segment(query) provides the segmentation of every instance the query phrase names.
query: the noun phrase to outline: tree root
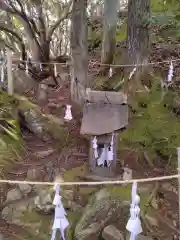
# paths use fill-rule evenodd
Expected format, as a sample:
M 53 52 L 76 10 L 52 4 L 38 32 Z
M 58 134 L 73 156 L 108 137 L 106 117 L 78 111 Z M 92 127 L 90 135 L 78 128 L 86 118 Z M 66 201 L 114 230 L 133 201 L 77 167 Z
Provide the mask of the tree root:
M 148 220 L 147 222 L 145 215 L 142 213 L 141 212 L 141 217 L 144 224 L 147 230 L 152 233 L 153 231 L 154 233 L 154 230 L 150 228 L 152 227 L 149 226 Z
M 142 217 L 144 217 L 143 219 L 144 221 L 145 216 L 147 213 L 148 206 L 149 208 L 150 206 L 153 210 L 154 208 L 152 205 L 152 201 L 154 197 L 156 200 L 157 196 L 158 190 L 160 186 L 160 185 L 157 181 L 155 184 L 155 187 L 152 192 L 150 196 L 149 195 L 148 203 L 144 212 L 143 213 Z M 180 231 L 173 226 L 165 216 L 161 216 L 161 214 L 159 214 L 157 210 L 155 211 L 154 212 L 154 213 L 161 222 L 166 225 L 172 230 L 175 231 L 180 237 Z M 145 219 L 145 223 L 147 222 Z M 147 225 L 146 227 L 149 229 Z
M 151 168 L 154 168 L 154 165 L 150 159 L 146 151 L 144 151 L 143 154 L 144 158 Z
M 155 186 L 153 190 L 152 191 L 152 192 L 149 197 L 148 200 L 146 207 L 144 211 L 144 217 L 146 215 L 149 207 L 153 207 L 151 205 L 151 203 L 154 197 L 155 198 L 156 198 L 157 192 L 159 188 L 159 183 L 157 182 L 155 182 Z
M 153 198 L 155 198 L 159 187 L 159 183 L 157 181 L 155 184 L 155 187 L 150 195 L 148 199 L 148 201 L 143 212 L 141 212 L 141 217 L 145 226 L 150 233 L 153 233 L 154 231 L 155 230 L 151 228 L 147 220 L 146 219 L 146 215 L 149 207 L 151 207 L 151 203 Z
M 169 227 L 170 229 L 174 231 L 180 236 L 180 231 L 170 223 L 168 219 L 163 216 L 160 215 L 162 214 L 159 214 L 156 210 L 154 213 L 159 219 L 159 220 Z

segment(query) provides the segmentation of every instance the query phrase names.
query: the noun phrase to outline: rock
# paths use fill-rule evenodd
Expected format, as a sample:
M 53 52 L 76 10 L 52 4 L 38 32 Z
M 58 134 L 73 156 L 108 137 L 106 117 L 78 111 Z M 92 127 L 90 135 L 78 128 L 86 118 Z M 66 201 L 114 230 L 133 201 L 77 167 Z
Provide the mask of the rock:
M 43 170 L 44 169 L 38 168 L 29 168 L 27 172 L 27 177 L 26 175 L 27 180 L 31 181 L 35 181 L 40 179 L 41 178 L 42 180 L 42 176 L 43 178 L 45 174 Z
M 17 188 L 15 188 L 13 189 L 9 191 L 8 190 L 7 196 L 6 203 L 12 202 L 18 200 L 20 200 L 22 197 L 22 195 L 19 189 Z
M 15 224 L 21 220 L 18 219 L 20 219 L 22 215 L 22 211 L 26 209 L 25 208 L 24 206 L 18 206 L 18 207 L 17 209 L 17 205 L 13 204 L 11 204 L 7 206 L 3 209 L 1 214 L 2 218 L 2 219 L 6 220 L 9 224 L 13 223 Z
M 0 233 L 0 240 L 4 240 L 4 238 L 3 234 Z
M 136 240 L 153 240 L 153 238 L 146 236 L 140 234 L 140 235 L 137 236 Z
M 39 118 L 39 117 L 34 109 L 33 110 L 32 108 L 27 110 L 22 113 L 25 119 L 26 125 L 27 128 L 31 131 L 39 136 L 42 136 L 43 132 L 43 127 L 44 127 L 42 123 Z
M 159 226 L 157 219 L 153 218 L 155 217 L 150 216 L 147 214 L 146 213 L 145 217 L 149 223 L 151 225 L 157 227 Z
M 14 84 L 14 89 L 16 93 L 22 94 L 28 90 L 36 89 L 38 85 L 37 82 L 23 71 L 19 69 L 15 71 L 14 70 L 14 75 L 15 79 Z
M 40 226 L 41 228 L 41 222 L 39 218 L 38 220 L 36 215 L 35 217 L 36 217 L 34 221 L 32 222 L 29 218 L 30 215 L 32 218 L 33 212 L 33 203 L 32 199 L 28 199 L 28 201 L 20 201 L 10 204 L 3 209 L 1 213 L 1 216 L 3 220 L 4 220 L 9 224 L 14 224 L 22 227 L 26 227 L 29 229 L 37 230 Z M 27 214 L 28 211 L 28 216 Z
M 48 108 L 53 109 L 61 108 L 63 105 L 64 104 L 50 102 L 49 104 L 48 102 Z
M 62 84 L 62 81 L 65 82 L 69 80 L 69 73 L 64 72 L 59 74 L 60 75 L 60 79 L 58 78 L 60 85 Z
M 51 77 L 53 76 L 51 76 L 47 78 L 40 82 L 47 85 L 49 84 L 50 85 L 54 85 L 55 83 L 53 78 Z
M 74 212 L 82 212 L 83 208 L 82 206 L 78 204 L 74 201 L 67 201 L 67 205 L 64 205 L 64 207 L 68 206 L 66 207 L 70 209 Z
M 54 151 L 54 149 L 46 149 L 48 150 L 36 152 L 36 156 L 39 158 L 44 158 L 50 156 Z
M 124 236 L 123 235 L 115 226 L 111 225 L 110 225 L 106 227 L 105 227 L 102 233 L 102 238 L 105 240 L 124 240 Z
M 140 234 L 140 235 L 137 236 L 135 240 L 153 240 L 153 238 L 146 236 Z M 129 232 L 126 236 L 126 240 L 129 240 L 130 239 L 130 235 Z
M 39 213 L 39 211 L 46 214 L 51 213 L 52 213 L 53 209 L 54 209 L 54 205 L 52 204 L 53 200 L 51 194 L 52 193 L 49 193 L 47 189 L 43 189 L 39 191 L 38 196 L 36 196 L 34 200 L 35 208 Z
M 18 186 L 23 196 L 27 196 L 30 192 L 31 194 L 32 188 L 29 184 L 28 184 L 18 184 Z
M 74 197 L 74 193 L 73 189 L 64 189 L 62 192 L 62 197 L 66 199 L 66 200 L 73 201 Z
M 153 208 L 157 210 L 158 208 L 158 201 L 157 203 L 156 199 L 153 198 L 151 201 L 151 204 Z
M 46 83 L 41 82 L 38 87 L 37 92 L 37 97 L 38 101 L 42 103 L 47 101 L 48 95 L 48 85 L 44 84 Z
M 59 171 L 60 170 L 56 168 L 52 162 L 48 162 L 45 166 L 46 173 L 45 176 L 44 181 L 48 181 L 48 182 L 50 181 L 51 182 L 55 180 L 55 177 Z
M 91 239 L 96 240 L 100 239 L 99 238 L 97 232 L 99 232 L 99 224 L 97 223 L 91 223 L 93 224 L 89 224 L 88 228 L 86 228 L 83 232 L 83 236 L 84 234 L 85 238 L 77 238 L 78 240 L 82 239 L 89 240 L 93 240 Z
M 129 213 L 129 202 L 120 200 L 119 198 L 113 198 L 109 192 L 105 189 L 102 189 L 93 196 L 89 203 L 85 208 L 82 214 L 81 218 L 77 224 L 75 230 L 75 237 L 79 240 L 88 240 L 95 239 L 99 236 L 101 232 L 106 226 L 110 222 L 117 222 L 117 221 L 125 228 Z M 92 225 L 93 223 L 93 227 L 92 229 Z
M 126 167 L 125 166 L 123 176 L 123 180 L 131 180 L 132 178 L 132 170 Z
M 144 183 L 146 184 L 142 183 L 144 184 L 139 184 L 138 187 L 138 192 L 141 193 L 145 193 L 153 190 L 154 189 L 154 185 L 151 183 Z
M 167 183 L 162 183 L 162 188 L 167 191 L 172 191 L 172 187 L 173 187 L 171 183 L 169 183 L 165 182 Z

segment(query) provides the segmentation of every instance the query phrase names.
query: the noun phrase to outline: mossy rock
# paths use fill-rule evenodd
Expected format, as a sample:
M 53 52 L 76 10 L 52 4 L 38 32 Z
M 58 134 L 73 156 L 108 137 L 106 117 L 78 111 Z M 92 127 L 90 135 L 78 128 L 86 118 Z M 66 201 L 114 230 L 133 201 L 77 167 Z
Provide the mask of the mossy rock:
M 125 201 L 125 202 L 115 197 L 111 196 L 109 192 L 105 189 L 102 189 L 93 196 L 89 201 L 88 205 L 86 206 L 78 223 L 76 226 L 75 233 L 75 239 L 81 240 L 88 239 L 86 240 L 94 239 L 98 239 L 101 232 L 103 228 L 113 222 L 118 222 L 125 228 L 126 221 L 128 217 L 128 214 L 129 202 Z
M 10 168 L 12 164 L 19 160 L 21 160 L 21 156 L 23 153 L 23 142 L 21 138 L 19 123 L 18 118 L 18 113 L 17 108 L 18 110 L 19 101 L 13 97 L 8 95 L 6 92 L 0 91 L 0 144 L 0 177 L 4 177 L 6 170 Z
M 78 167 L 74 168 L 73 168 L 69 170 L 64 173 L 63 177 L 65 181 L 75 181 L 80 178 L 83 177 L 85 177 L 88 171 L 88 167 L 87 164 L 84 164 Z
M 84 164 L 80 166 L 67 171 L 64 173 L 63 177 L 65 181 L 77 181 L 82 179 L 86 177 L 88 173 L 88 164 Z M 78 187 L 78 194 L 85 199 L 89 198 L 93 193 L 97 191 L 97 189 L 96 187 L 86 186 L 82 186 Z M 69 187 L 71 190 L 72 188 Z M 74 189 L 74 186 L 73 188 Z
M 65 127 L 64 120 L 56 117 L 50 114 L 46 114 L 41 111 L 40 107 L 35 104 L 34 104 L 24 97 L 16 96 L 16 97 L 19 101 L 19 110 L 25 117 L 25 121 L 29 124 L 27 124 L 31 131 L 32 131 L 40 137 L 46 137 L 50 136 L 55 140 L 56 140 L 57 144 L 61 149 L 65 146 L 74 142 L 81 141 L 83 137 L 74 137 Z
M 131 200 L 131 196 L 132 186 L 133 185 L 129 184 L 124 186 L 123 185 L 117 186 L 110 186 L 106 187 L 106 189 L 112 197 L 113 198 L 118 198 L 123 201 L 129 201 Z M 138 190 L 140 197 L 140 206 L 142 213 L 146 207 L 148 203 L 149 197 L 151 194 L 153 189 L 153 185 L 147 185 L 138 184 Z

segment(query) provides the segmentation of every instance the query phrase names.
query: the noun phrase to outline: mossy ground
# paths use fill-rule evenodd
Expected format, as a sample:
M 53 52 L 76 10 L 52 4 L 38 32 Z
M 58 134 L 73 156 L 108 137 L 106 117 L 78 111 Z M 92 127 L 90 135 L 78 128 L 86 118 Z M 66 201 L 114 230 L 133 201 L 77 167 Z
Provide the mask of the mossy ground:
M 106 188 L 110 193 L 113 199 L 113 197 L 115 197 L 119 198 L 123 201 L 130 201 L 131 197 L 132 186 L 133 185 L 129 184 L 125 186 L 120 185 L 122 186 L 117 186 L 111 187 L 113 186 L 106 187 Z M 148 191 L 148 190 L 143 193 L 141 193 L 141 199 L 140 203 L 141 211 L 143 211 L 148 203 L 148 200 L 151 193 L 151 190 Z
M 9 96 L 6 92 L 0 91 L 0 177 L 5 178 L 4 174 L 8 168 L 12 166 L 12 164 L 19 160 L 21 160 L 21 155 L 22 155 L 24 151 L 23 146 L 23 142 L 21 137 L 20 132 L 19 124 L 17 114 L 17 109 L 19 104 L 18 100 L 13 97 Z M 8 128 L 8 124 L 11 124 L 12 128 Z

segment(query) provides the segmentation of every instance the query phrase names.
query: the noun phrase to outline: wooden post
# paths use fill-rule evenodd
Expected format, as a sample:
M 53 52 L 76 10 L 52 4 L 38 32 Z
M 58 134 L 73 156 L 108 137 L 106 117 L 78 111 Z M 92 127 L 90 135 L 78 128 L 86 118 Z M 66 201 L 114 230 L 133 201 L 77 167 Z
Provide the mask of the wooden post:
M 178 210 L 179 216 L 179 226 L 178 224 L 180 230 L 180 178 L 178 178 L 178 192 L 179 200 L 178 198 L 179 202 L 179 212 Z M 177 148 L 178 163 L 178 169 L 180 169 L 180 147 Z M 180 240 L 180 236 L 177 238 Z M 179 171 L 178 172 L 179 174 Z
M 8 93 L 9 95 L 13 95 L 13 84 L 12 69 L 12 53 L 8 48 L 7 50 L 7 68 L 8 84 Z

